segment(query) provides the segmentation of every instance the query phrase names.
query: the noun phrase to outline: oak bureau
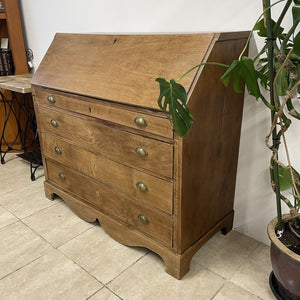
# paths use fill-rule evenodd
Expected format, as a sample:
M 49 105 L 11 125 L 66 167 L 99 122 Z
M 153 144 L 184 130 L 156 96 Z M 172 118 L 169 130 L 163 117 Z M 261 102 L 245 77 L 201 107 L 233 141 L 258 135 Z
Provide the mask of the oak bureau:
M 231 231 L 233 219 L 233 204 L 243 101 L 243 95 L 234 94 L 232 87 L 225 88 L 219 80 L 225 68 L 209 65 L 197 68 L 181 81 L 188 91 L 188 105 L 196 121 L 190 132 L 182 139 L 173 131 L 168 119 L 159 109 L 157 103 L 159 89 L 155 77 L 177 78 L 192 66 L 207 61 L 215 61 L 229 64 L 244 48 L 248 32 L 230 33 L 133 35 L 71 34 L 57 34 L 32 79 L 33 95 L 45 171 L 45 195 L 52 200 L 56 195 L 64 200 L 74 212 L 86 221 L 93 222 L 98 219 L 104 230 L 116 240 L 126 245 L 147 247 L 161 256 L 166 266 L 166 272 L 179 279 L 188 271 L 191 258 L 204 243 L 219 230 L 226 232 Z

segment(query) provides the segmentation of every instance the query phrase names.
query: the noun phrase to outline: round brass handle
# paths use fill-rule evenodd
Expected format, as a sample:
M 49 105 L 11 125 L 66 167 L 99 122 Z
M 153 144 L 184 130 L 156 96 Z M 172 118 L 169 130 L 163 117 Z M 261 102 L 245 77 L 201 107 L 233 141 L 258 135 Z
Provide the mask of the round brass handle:
M 145 216 L 143 215 L 139 215 L 138 218 L 141 223 L 145 224 L 149 224 L 150 223 L 149 219 Z
M 146 157 L 148 154 L 145 149 L 141 147 L 137 147 L 135 150 L 136 154 L 141 157 Z
M 134 122 L 137 126 L 142 127 L 146 127 L 147 125 L 147 124 L 146 120 L 142 117 L 136 117 L 134 120 Z
M 66 178 L 66 176 L 61 172 L 59 172 L 58 175 L 60 178 L 60 179 L 65 180 Z
M 54 149 L 57 154 L 62 154 L 62 151 L 57 145 Z
M 136 186 L 139 190 L 143 192 L 147 192 L 148 191 L 148 187 L 142 182 L 138 182 L 136 185 Z
M 56 101 L 53 96 L 49 95 L 48 94 L 47 100 L 51 103 L 55 103 Z
M 58 123 L 55 119 L 51 119 L 50 124 L 55 127 L 58 127 Z

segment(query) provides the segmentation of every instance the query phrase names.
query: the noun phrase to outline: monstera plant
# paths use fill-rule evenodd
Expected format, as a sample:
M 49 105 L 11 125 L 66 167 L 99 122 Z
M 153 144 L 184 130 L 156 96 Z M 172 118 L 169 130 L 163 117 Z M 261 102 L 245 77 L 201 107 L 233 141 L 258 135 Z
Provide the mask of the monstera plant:
M 255 99 L 263 102 L 270 112 L 271 120 L 270 130 L 266 135 L 265 144 L 271 150 L 270 171 L 271 187 L 275 194 L 277 217 L 269 224 L 268 231 L 271 241 L 271 258 L 273 270 L 270 276 L 270 285 L 275 295 L 280 299 L 300 299 L 300 174 L 292 165 L 286 137 L 286 132 L 292 124 L 292 120 L 300 120 L 299 102 L 300 82 L 300 35 L 299 31 L 300 11 L 300 0 L 282 0 L 272 3 L 268 0 L 263 0 L 263 10 L 251 32 L 245 48 L 240 55 L 230 66 L 216 62 L 204 63 L 209 64 L 220 65 L 224 67 L 224 75 L 220 78 L 226 87 L 232 80 L 234 90 L 240 94 L 244 83 L 248 91 Z M 193 67 L 176 80 L 167 81 L 163 78 L 156 79 L 160 86 L 160 94 L 158 100 L 158 105 L 167 115 L 175 131 L 182 137 L 187 134 L 193 123 L 193 118 L 188 108 L 188 97 L 185 89 L 179 82 L 188 73 L 202 65 L 202 64 Z M 244 55 L 253 31 L 266 42 L 255 58 L 251 58 Z M 272 18 L 272 7 L 279 4 L 282 8 L 278 18 Z M 282 202 L 289 208 L 289 214 L 282 215 Z M 288 20 L 290 24 L 289 28 L 282 28 L 284 18 Z M 279 147 L 284 149 L 284 160 L 279 157 Z M 291 263 L 287 257 L 296 265 L 290 267 Z

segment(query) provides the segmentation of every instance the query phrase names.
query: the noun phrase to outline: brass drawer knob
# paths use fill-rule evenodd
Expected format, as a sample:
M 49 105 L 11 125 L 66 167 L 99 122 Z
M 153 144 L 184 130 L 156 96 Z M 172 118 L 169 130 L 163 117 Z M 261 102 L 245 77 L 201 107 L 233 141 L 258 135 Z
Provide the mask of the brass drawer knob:
M 150 222 L 148 218 L 144 215 L 139 215 L 138 218 L 141 223 L 145 224 L 149 224 Z
M 62 151 L 57 145 L 54 149 L 57 154 L 62 154 Z
M 58 127 L 58 123 L 55 119 L 51 119 L 50 124 L 55 127 Z
M 147 125 L 147 124 L 146 120 L 142 117 L 136 117 L 134 120 L 134 122 L 137 126 L 142 127 L 146 127 Z
M 49 103 L 55 103 L 56 101 L 53 96 L 49 95 L 48 95 L 47 99 Z
M 138 182 L 136 185 L 136 186 L 139 190 L 143 192 L 147 192 L 148 191 L 148 187 L 142 182 Z
M 59 172 L 58 175 L 60 179 L 65 180 L 66 178 L 66 176 L 61 172 Z
M 146 157 L 148 154 L 145 149 L 141 147 L 137 147 L 135 150 L 136 154 L 141 157 Z

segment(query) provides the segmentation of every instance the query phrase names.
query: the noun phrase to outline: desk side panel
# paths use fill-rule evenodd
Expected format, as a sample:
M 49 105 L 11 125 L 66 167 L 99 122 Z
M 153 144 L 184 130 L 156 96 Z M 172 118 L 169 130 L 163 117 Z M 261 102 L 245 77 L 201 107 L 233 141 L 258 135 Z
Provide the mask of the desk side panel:
M 181 211 L 181 253 L 197 242 L 209 231 L 222 221 L 227 216 L 233 212 L 233 205 L 238 155 L 243 103 L 243 94 L 236 94 L 231 86 L 225 88 L 219 79 L 225 71 L 223 67 L 209 65 L 204 68 L 190 97 L 189 106 L 195 122 L 191 130 L 183 140 L 182 157 L 182 188 Z M 209 62 L 221 62 L 229 65 L 238 56 L 245 44 L 246 40 L 243 35 L 241 39 L 218 40 L 208 59 Z

